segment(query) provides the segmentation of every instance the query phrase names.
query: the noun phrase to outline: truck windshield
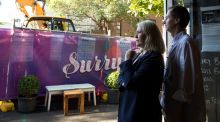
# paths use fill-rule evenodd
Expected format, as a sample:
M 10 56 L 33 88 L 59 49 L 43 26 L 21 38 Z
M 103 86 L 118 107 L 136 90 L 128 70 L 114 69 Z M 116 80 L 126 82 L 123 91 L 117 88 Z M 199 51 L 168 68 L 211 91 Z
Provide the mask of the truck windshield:
M 28 22 L 26 26 L 27 28 L 32 29 L 40 29 L 44 30 L 57 31 L 62 31 L 75 32 L 75 28 L 73 23 L 70 19 L 58 18 L 31 18 Z

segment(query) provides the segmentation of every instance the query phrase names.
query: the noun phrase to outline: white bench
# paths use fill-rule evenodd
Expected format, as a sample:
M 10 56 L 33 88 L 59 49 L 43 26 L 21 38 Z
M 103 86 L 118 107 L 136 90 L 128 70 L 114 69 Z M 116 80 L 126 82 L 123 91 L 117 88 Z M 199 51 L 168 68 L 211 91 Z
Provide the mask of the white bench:
M 92 85 L 88 83 L 84 83 L 86 84 L 74 84 L 60 85 L 56 85 L 46 86 L 46 93 L 44 106 L 47 106 L 47 111 L 50 111 L 51 97 L 53 95 L 60 94 L 64 94 L 62 93 L 66 90 L 70 90 L 79 89 L 83 91 L 83 92 L 87 92 L 89 93 L 88 95 L 88 99 L 90 102 L 90 92 L 93 92 L 94 106 L 96 106 L 96 101 L 95 86 Z

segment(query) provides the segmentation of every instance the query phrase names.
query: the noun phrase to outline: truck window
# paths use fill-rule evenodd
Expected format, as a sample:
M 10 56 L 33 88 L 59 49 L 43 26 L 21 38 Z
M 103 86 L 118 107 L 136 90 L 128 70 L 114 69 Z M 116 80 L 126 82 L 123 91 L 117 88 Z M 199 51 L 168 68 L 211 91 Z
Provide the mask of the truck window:
M 60 31 L 64 31 L 63 25 L 62 21 L 56 20 L 54 20 L 53 26 L 53 30 Z
M 52 18 L 50 17 L 46 18 L 42 18 L 38 17 L 40 18 L 31 18 L 27 23 L 26 28 L 33 29 L 48 30 L 56 31 L 60 31 L 75 32 L 75 28 L 71 20 L 70 19 L 58 18 Z
M 60 19 L 58 20 L 54 20 L 53 23 L 53 29 L 51 30 L 62 31 L 75 32 L 75 29 L 73 25 L 70 20 L 66 19 Z
M 68 31 L 73 32 L 75 31 L 71 23 L 67 21 L 65 22 L 64 23 L 64 31 Z
M 30 29 L 39 29 L 39 28 L 36 21 L 32 21 L 28 22 L 28 23 L 26 27 Z

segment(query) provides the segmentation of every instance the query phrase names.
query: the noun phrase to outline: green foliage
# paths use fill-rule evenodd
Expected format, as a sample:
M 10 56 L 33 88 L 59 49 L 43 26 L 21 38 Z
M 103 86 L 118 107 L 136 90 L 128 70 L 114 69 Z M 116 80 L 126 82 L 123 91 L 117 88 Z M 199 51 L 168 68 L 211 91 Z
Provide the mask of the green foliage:
M 130 4 L 129 8 L 131 9 L 128 11 L 136 16 L 144 17 L 145 16 L 150 14 L 152 15 L 156 15 L 161 16 L 165 13 L 163 12 L 164 6 L 164 0 L 128 0 L 129 5 Z
M 40 85 L 38 78 L 36 76 L 30 75 L 29 76 L 25 76 L 20 79 L 19 82 L 18 86 L 19 94 L 20 95 L 25 97 L 29 97 L 38 93 L 39 87 L 39 83 Z
M 183 6 L 184 4 L 184 0 L 177 0 L 178 4 Z
M 86 16 L 91 18 L 97 21 L 104 18 L 109 21 L 116 19 L 116 17 L 120 17 L 126 15 L 129 8 L 127 3 L 122 0 L 48 0 L 47 3 L 50 9 L 54 10 L 57 14 L 62 16 L 69 15 L 73 15 L 78 17 L 81 16 Z
M 111 30 L 113 26 L 112 22 L 117 22 L 126 21 L 130 24 L 135 26 L 132 28 L 136 28 L 136 23 L 144 18 L 145 19 L 146 19 L 146 15 L 150 15 L 148 14 L 161 16 L 165 13 L 163 13 L 164 0 L 47 0 L 46 5 L 52 10 L 59 16 L 67 16 L 67 15 L 72 18 L 70 19 L 74 19 L 78 18 L 80 20 L 83 18 L 91 18 L 91 20 L 95 22 L 98 30 L 103 33 L 107 34 L 107 30 Z
M 118 85 L 120 85 L 118 83 L 119 71 L 116 71 L 112 72 L 106 76 L 105 81 L 104 79 L 104 84 L 110 89 L 118 89 Z
M 62 16 L 70 15 L 70 16 L 79 18 L 80 20 L 80 17 L 84 17 L 91 18 L 96 24 L 100 30 L 104 30 L 107 32 L 108 29 L 110 29 L 111 23 L 114 21 L 128 20 L 131 16 L 131 14 L 127 12 L 129 9 L 129 4 L 124 0 L 47 0 L 47 6 L 51 9 L 57 13 L 57 15 Z

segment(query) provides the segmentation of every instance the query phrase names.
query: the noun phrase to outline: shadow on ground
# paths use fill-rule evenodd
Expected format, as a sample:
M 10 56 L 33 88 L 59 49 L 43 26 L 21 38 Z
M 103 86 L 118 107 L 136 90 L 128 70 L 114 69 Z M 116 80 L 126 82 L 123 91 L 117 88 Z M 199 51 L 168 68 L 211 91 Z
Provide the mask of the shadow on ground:
M 117 122 L 117 116 L 118 104 L 108 104 L 108 103 L 97 100 L 97 106 L 94 106 L 92 100 L 89 102 L 85 97 L 85 113 L 83 114 L 79 114 L 79 110 L 77 110 L 77 100 L 75 99 L 70 99 L 69 106 L 69 114 L 66 116 L 64 116 L 63 111 L 63 96 L 61 96 L 57 95 L 57 96 L 52 97 L 51 107 L 50 112 L 46 112 L 48 111 L 44 105 L 44 97 L 39 97 L 38 100 L 37 110 L 31 113 L 21 113 L 16 110 L 11 112 L 0 112 L 0 122 L 65 122 L 113 122 Z M 16 100 L 12 100 L 15 104 L 15 108 L 16 108 L 17 102 Z

